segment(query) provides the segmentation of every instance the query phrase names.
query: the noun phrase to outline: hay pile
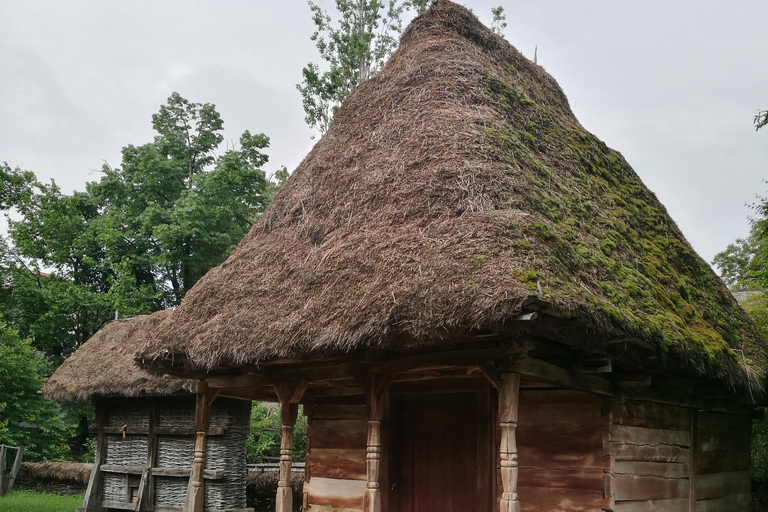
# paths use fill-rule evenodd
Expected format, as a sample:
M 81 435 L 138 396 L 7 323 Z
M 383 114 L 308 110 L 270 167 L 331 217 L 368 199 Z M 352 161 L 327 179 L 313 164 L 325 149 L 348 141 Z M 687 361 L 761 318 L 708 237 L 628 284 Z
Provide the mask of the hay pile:
M 133 358 L 134 354 L 161 322 L 169 317 L 171 311 L 161 311 L 152 314 L 111 322 L 101 329 L 64 362 L 52 375 L 43 389 L 43 394 L 50 399 L 65 401 L 87 401 L 93 396 L 137 396 L 143 394 L 162 395 L 191 390 L 191 381 L 153 375 L 136 365 Z
M 308 155 L 227 261 L 203 277 L 138 356 L 161 368 L 183 359 L 187 368 L 214 368 L 252 364 L 269 359 L 326 356 L 366 349 L 400 350 L 412 346 L 466 341 L 476 330 L 502 331 L 510 326 L 525 300 L 536 294 L 586 325 L 583 342 L 598 346 L 618 338 L 635 338 L 655 346 L 664 366 L 737 384 L 755 383 L 755 373 L 745 372 L 743 364 L 752 364 L 761 374 L 766 354 L 764 341 L 718 277 L 693 250 L 661 204 L 621 156 L 583 128 L 571 112 L 566 97 L 553 78 L 480 23 L 467 9 L 443 0 L 414 21 L 403 34 L 399 49 L 379 75 L 357 87 L 343 104 L 329 130 Z
M 22 462 L 21 473 L 30 480 L 53 480 L 83 484 L 87 484 L 90 474 L 90 470 L 84 468 L 83 463 L 75 462 Z

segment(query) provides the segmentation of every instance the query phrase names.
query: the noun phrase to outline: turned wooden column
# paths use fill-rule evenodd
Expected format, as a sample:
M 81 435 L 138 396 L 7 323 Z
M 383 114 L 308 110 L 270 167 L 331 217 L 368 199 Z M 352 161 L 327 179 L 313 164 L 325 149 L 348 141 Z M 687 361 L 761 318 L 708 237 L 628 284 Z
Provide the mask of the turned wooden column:
M 362 508 L 362 512 L 381 512 L 381 492 L 380 488 L 381 458 L 381 424 L 387 404 L 388 394 L 388 388 L 391 378 L 373 374 L 368 377 L 366 389 L 368 412 L 367 453 L 366 457 L 367 479 Z
M 499 412 L 501 436 L 500 449 L 501 478 L 503 491 L 500 500 L 500 512 L 519 512 L 519 505 L 517 493 L 518 467 L 518 457 L 515 433 L 517 425 L 520 375 L 513 373 L 503 373 L 501 377 L 502 384 L 499 393 Z
M 274 385 L 276 393 L 281 405 L 281 415 L 282 427 L 281 446 L 279 466 L 279 479 L 276 500 L 276 512 L 292 512 L 292 489 L 290 483 L 292 464 L 294 427 L 298 416 L 298 404 L 306 388 L 306 383 L 282 383 Z
M 215 389 L 208 389 L 196 394 L 195 427 L 196 432 L 193 464 L 187 494 L 187 500 L 184 508 L 184 512 L 203 512 L 205 499 L 204 477 L 206 454 L 206 439 L 210 424 L 211 405 L 219 391 Z

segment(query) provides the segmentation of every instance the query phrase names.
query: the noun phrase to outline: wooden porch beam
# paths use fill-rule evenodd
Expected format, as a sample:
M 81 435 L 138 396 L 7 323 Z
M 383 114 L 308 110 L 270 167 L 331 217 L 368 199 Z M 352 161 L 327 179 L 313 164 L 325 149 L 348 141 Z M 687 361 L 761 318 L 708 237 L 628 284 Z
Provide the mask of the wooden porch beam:
M 366 488 L 363 499 L 362 512 L 381 512 L 382 508 L 381 501 L 380 478 L 381 468 L 381 423 L 388 405 L 388 389 L 393 379 L 393 375 L 370 374 L 366 380 L 366 398 L 368 413 L 367 453 L 366 457 L 367 479 Z
M 591 392 L 603 395 L 614 396 L 614 388 L 611 382 L 595 375 L 583 374 L 575 374 L 557 366 L 539 359 L 527 358 L 510 362 L 503 366 L 502 371 L 516 373 L 530 377 L 534 377 L 542 381 L 556 385 L 564 388 Z
M 298 415 L 298 405 L 307 387 L 307 382 L 303 381 L 281 382 L 274 385 L 275 391 L 281 405 L 281 414 L 282 430 L 279 468 L 280 472 L 276 500 L 276 512 L 292 512 L 292 490 L 290 483 L 292 464 L 294 426 Z
M 499 417 L 501 434 L 500 451 L 500 457 L 502 488 L 502 495 L 500 499 L 500 512 L 519 512 L 519 503 L 517 493 L 518 467 L 518 455 L 516 441 L 516 430 L 518 418 L 520 375 L 516 373 L 502 373 L 501 378 L 501 388 L 499 394 Z
M 187 500 L 183 512 L 204 512 L 204 474 L 206 454 L 206 444 L 207 432 L 210 426 L 211 406 L 219 391 L 215 388 L 207 388 L 203 386 L 196 395 L 195 424 L 196 433 L 193 465 L 187 492 Z

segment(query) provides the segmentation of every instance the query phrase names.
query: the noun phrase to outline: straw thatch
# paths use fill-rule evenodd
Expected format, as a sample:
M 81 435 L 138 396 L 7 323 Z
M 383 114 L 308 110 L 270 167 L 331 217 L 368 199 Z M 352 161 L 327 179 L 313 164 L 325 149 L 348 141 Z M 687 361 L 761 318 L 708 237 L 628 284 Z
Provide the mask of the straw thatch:
M 126 320 L 113 321 L 102 328 L 63 363 L 53 374 L 43 389 L 43 394 L 48 398 L 66 401 L 87 401 L 93 396 L 136 396 L 144 394 L 157 395 L 164 395 L 191 390 L 191 381 L 154 375 L 149 373 L 135 364 L 133 356 L 160 322 L 168 318 L 170 311 L 161 311 L 149 315 L 139 316 Z
M 90 470 L 85 468 L 83 463 L 77 462 L 59 461 L 57 462 L 23 462 L 21 471 L 31 480 L 43 479 L 48 480 L 57 480 L 87 484 L 90 474 Z
M 188 368 L 242 365 L 272 359 L 336 354 L 361 349 L 391 349 L 466 340 L 474 329 L 500 330 L 510 325 L 528 296 L 538 295 L 589 326 L 592 344 L 625 337 L 653 344 L 662 356 L 691 372 L 743 383 L 749 378 L 740 365 L 750 360 L 759 367 L 765 358 L 764 342 L 718 277 L 694 252 L 664 208 L 617 151 L 612 150 L 578 123 L 555 79 L 481 24 L 467 9 L 444 0 L 415 20 L 404 33 L 398 50 L 379 75 L 357 87 L 341 107 L 329 131 L 315 146 L 227 261 L 203 277 L 138 356 L 159 366 L 184 359 Z

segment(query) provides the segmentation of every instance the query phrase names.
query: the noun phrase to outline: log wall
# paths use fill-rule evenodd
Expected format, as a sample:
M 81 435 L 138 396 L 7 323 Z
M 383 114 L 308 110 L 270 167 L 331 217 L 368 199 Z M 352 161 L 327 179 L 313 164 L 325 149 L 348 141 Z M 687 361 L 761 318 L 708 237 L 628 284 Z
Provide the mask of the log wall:
M 610 470 L 610 459 L 607 445 L 610 422 L 605 401 L 602 397 L 584 392 L 564 390 L 521 390 L 517 431 L 519 471 L 517 487 L 521 512 L 599 512 L 609 506 L 604 494 L 604 483 L 606 472 Z
M 366 464 L 368 424 L 365 404 L 318 404 L 311 407 L 304 407 L 308 420 L 306 464 L 304 491 L 304 506 L 322 510 L 338 510 L 346 512 L 361 512 L 363 497 L 366 487 Z
M 697 419 L 698 427 L 697 431 L 694 458 L 696 470 L 695 482 L 696 492 L 696 512 L 748 512 L 750 505 L 750 477 L 749 473 L 750 461 L 751 420 L 749 416 L 700 411 Z
M 611 454 L 613 466 L 609 481 L 609 492 L 614 503 L 613 512 L 638 512 L 662 510 L 668 512 L 689 512 L 691 506 L 690 489 L 692 412 L 689 408 L 644 401 L 626 400 L 613 403 L 611 434 Z

